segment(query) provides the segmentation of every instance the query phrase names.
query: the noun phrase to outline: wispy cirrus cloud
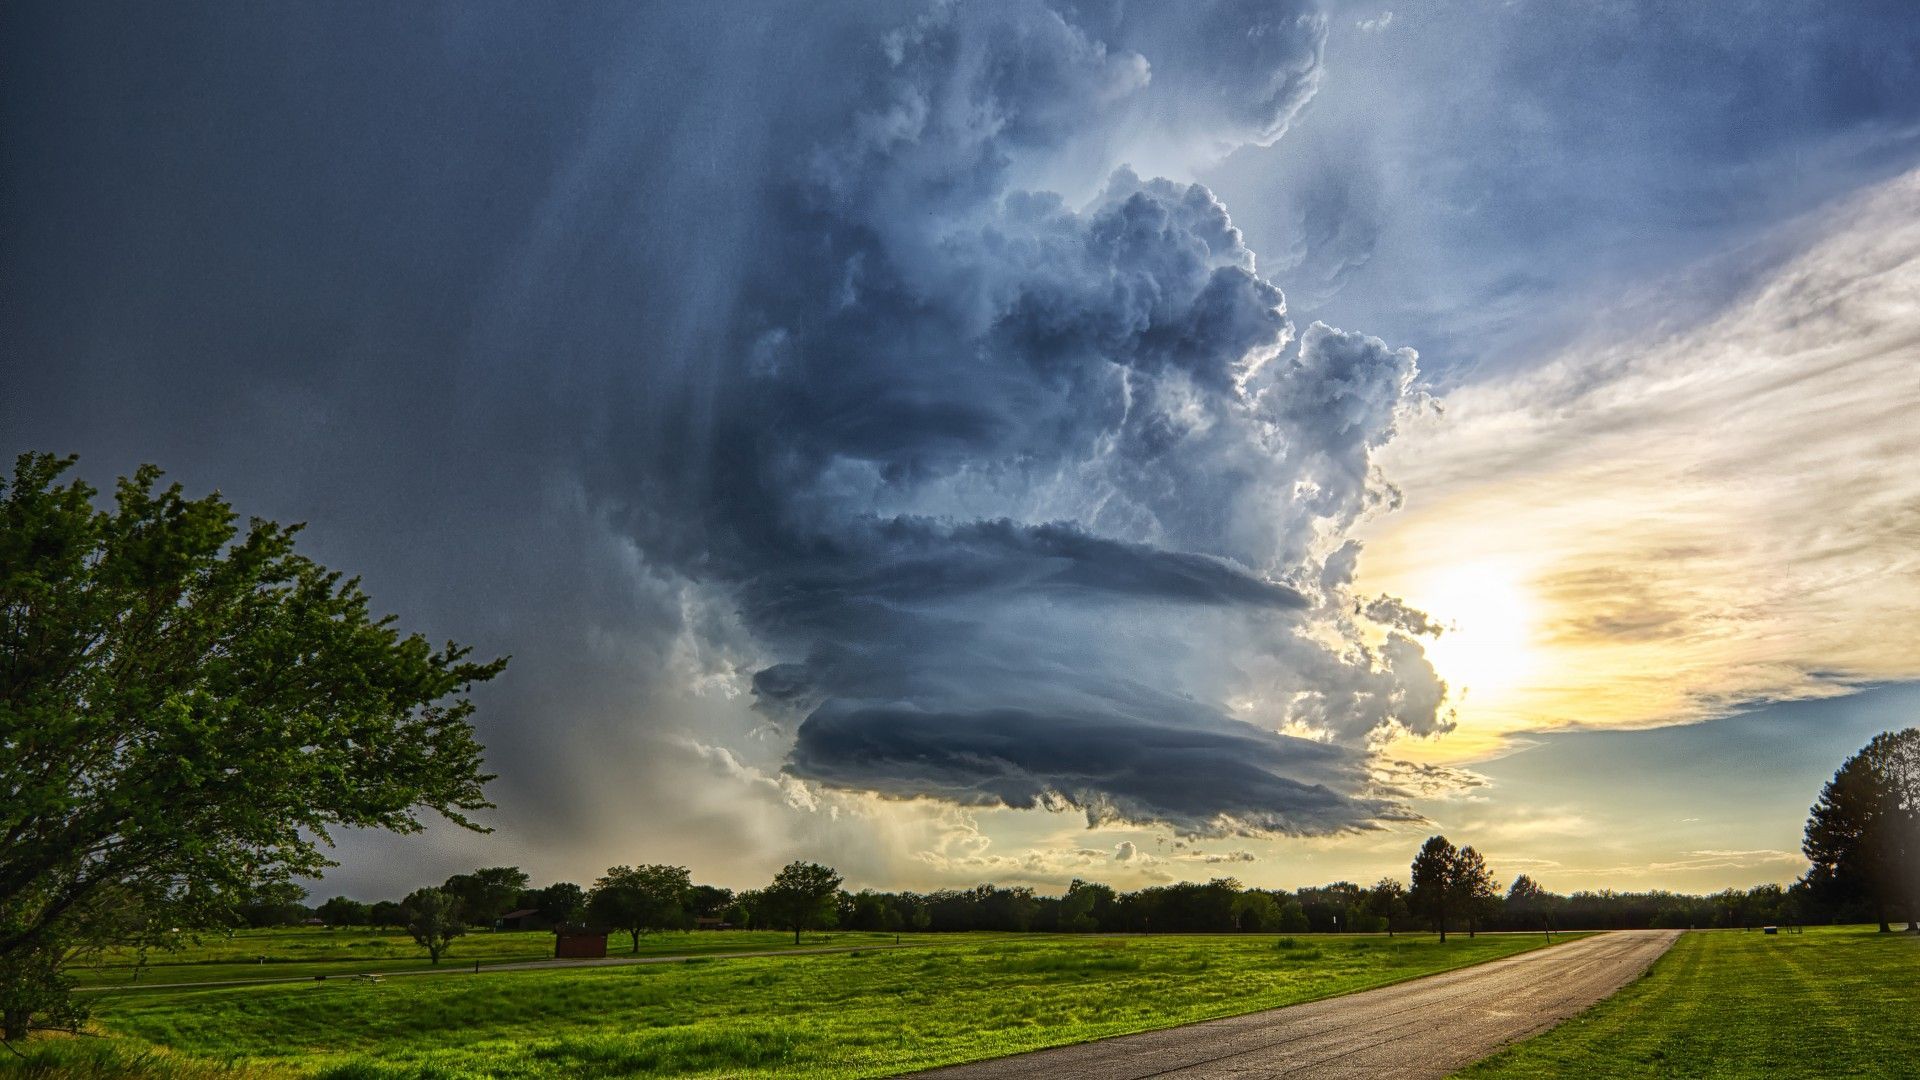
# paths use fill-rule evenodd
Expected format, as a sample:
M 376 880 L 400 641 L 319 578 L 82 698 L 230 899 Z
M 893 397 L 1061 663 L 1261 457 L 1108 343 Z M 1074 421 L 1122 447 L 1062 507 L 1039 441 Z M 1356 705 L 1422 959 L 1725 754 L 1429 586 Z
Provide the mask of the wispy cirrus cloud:
M 1914 468 L 1915 415 L 1920 413 L 1920 173 L 1907 175 L 1797 224 L 1802 250 L 1719 314 L 1682 330 L 1626 329 L 1617 345 L 1577 350 L 1523 375 L 1462 386 L 1446 396 L 1442 415 L 1417 420 L 1384 456 L 1408 495 L 1404 513 L 1377 528 L 1362 578 L 1405 596 L 1457 632 L 1434 649 L 1443 677 L 1451 655 L 1487 677 L 1460 679 L 1462 730 L 1452 749 L 1471 752 L 1514 733 L 1536 728 L 1656 725 L 1700 720 L 1751 702 L 1840 694 L 1866 682 L 1920 676 L 1920 657 L 1908 644 L 1920 629 L 1920 472 Z M 1448 590 L 1448 575 L 1464 564 L 1512 597 L 1489 601 L 1488 590 Z

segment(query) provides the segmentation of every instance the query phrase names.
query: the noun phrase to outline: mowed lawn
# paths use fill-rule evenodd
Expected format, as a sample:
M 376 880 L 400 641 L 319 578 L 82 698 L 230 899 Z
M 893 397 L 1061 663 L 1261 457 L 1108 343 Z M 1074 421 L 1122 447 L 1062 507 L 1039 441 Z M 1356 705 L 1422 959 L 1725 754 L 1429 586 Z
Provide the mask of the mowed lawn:
M 1524 1042 L 1457 1075 L 1472 1080 L 1518 1080 L 1542 1077 L 1774 1078 L 1783 1077 L 1920 1077 L 1920 938 L 1879 934 L 1871 927 L 1835 927 L 1769 937 L 1758 932 L 1714 931 L 1687 934 L 1640 980 L 1584 1014 L 1539 1037 Z
M 132 950 L 109 950 L 93 962 L 72 970 L 80 987 L 121 987 L 414 970 L 431 967 L 425 952 L 407 934 L 391 930 L 306 928 L 240 931 L 232 936 L 205 933 L 176 950 L 149 949 L 144 958 Z M 795 948 L 792 934 L 772 931 L 701 931 L 644 936 L 637 955 L 648 956 L 696 955 Z M 440 966 L 455 967 L 548 959 L 553 956 L 554 937 L 549 931 L 497 932 L 478 931 L 456 940 Z M 895 934 L 835 932 L 805 934 L 801 949 L 891 943 Z M 620 934 L 609 939 L 609 956 L 632 955 L 630 938 Z
M 589 1077 L 662 1073 L 716 1076 L 875 1076 L 1210 1018 L 1340 994 L 1543 946 L 1536 935 L 1497 935 L 1439 943 L 1425 935 L 1398 937 L 1179 936 L 1112 938 L 1021 936 L 900 950 L 766 958 L 703 958 L 681 964 L 451 975 L 366 983 L 351 981 L 112 995 L 99 1002 L 99 1022 L 110 1033 L 206 1059 L 277 1065 L 334 1078 Z

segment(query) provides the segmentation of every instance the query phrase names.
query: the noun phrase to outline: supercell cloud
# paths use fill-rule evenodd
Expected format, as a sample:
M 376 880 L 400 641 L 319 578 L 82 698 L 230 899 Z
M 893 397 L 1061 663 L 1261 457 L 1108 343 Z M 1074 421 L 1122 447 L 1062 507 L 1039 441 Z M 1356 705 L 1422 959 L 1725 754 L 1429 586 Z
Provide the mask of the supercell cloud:
M 772 182 L 756 196 L 753 254 L 731 268 L 698 393 L 671 408 L 693 453 L 640 454 L 597 494 L 617 504 L 640 550 L 735 610 L 752 644 L 754 705 L 791 746 L 785 770 L 804 781 L 891 797 L 1083 811 L 1089 823 L 1162 823 L 1186 833 L 1322 834 L 1411 816 L 1373 777 L 1372 750 L 1387 735 L 1444 731 L 1444 688 L 1406 628 L 1425 625 L 1416 613 L 1349 595 L 1355 522 L 1394 501 L 1372 458 L 1419 396 L 1413 352 L 1319 324 L 1298 330 L 1223 206 L 1203 185 L 1137 175 L 1141 161 L 1196 167 L 1239 145 L 1276 140 L 1316 86 L 1324 23 L 1286 5 L 1210 4 L 1181 35 L 1159 35 L 1124 5 L 936 5 L 889 28 L 868 26 L 836 78 L 855 90 L 836 107 L 786 119 Z M 1358 610 L 1394 612 L 1380 623 L 1358 622 Z

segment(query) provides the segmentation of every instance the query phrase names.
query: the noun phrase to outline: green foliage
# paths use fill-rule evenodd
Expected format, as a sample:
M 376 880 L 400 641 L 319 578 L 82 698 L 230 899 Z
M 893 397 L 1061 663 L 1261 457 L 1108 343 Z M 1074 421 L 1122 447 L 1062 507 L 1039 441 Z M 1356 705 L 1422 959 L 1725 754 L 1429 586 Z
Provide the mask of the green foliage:
M 1806 879 L 1813 892 L 1830 904 L 1860 904 L 1870 910 L 1883 931 L 1890 929 L 1888 919 L 1897 910 L 1911 923 L 1920 919 L 1920 729 L 1878 735 L 1841 766 L 1811 809 L 1802 849 L 1812 865 Z
M 1280 904 L 1277 922 L 1275 928 L 1284 933 L 1304 933 L 1310 931 L 1310 923 L 1303 905 L 1296 899 L 1290 897 Z
M 803 930 L 830 924 L 835 917 L 835 901 L 842 877 L 830 868 L 819 864 L 797 861 L 783 868 L 768 887 L 759 893 L 759 900 L 773 924 L 791 930 L 797 943 Z
M 1096 930 L 1113 905 L 1116 891 L 1105 884 L 1091 883 L 1075 878 L 1062 898 L 1058 921 L 1060 930 L 1070 932 L 1088 932 Z M 923 904 L 915 908 L 913 919 L 916 927 L 922 926 L 931 917 Z
M 1369 911 L 1379 919 L 1380 927 L 1391 936 L 1412 916 L 1406 887 L 1394 878 L 1382 878 L 1367 894 L 1366 903 Z
M 13 1042 L 26 1036 L 29 1021 L 41 1028 L 76 1030 L 87 1019 L 88 1011 L 71 993 L 74 980 L 61 969 L 60 954 L 50 950 L 19 950 L 0 959 L 0 1016 L 6 1017 L 6 1039 Z
M 416 943 L 427 950 L 432 963 L 436 964 L 454 940 L 467 932 L 467 920 L 461 915 L 459 899 L 444 890 L 428 888 L 414 891 L 402 904 L 407 920 L 406 929 Z
M 1452 905 L 1466 918 L 1470 937 L 1474 936 L 1480 922 L 1493 914 L 1497 909 L 1499 895 L 1495 879 L 1481 855 L 1471 845 L 1459 848 L 1452 865 L 1448 887 L 1452 894 Z
M 734 892 L 730 889 L 707 885 L 694 885 L 691 890 L 688 902 L 689 909 L 696 917 L 719 918 L 724 919 L 728 910 L 734 905 Z
M 1552 1077 L 1664 1078 L 1709 1076 L 1718 1080 L 1770 1080 L 1777 1077 L 1909 1078 L 1915 1075 L 1913 1048 L 1920 1045 L 1920 1016 L 1913 988 L 1920 983 L 1920 944 L 1904 937 L 1881 937 L 1869 927 L 1823 927 L 1777 936 L 1730 930 L 1686 934 L 1643 978 L 1592 1009 L 1461 1074 L 1471 1080 L 1529 1080 Z
M 1233 905 L 1234 922 L 1237 929 L 1248 932 L 1256 932 L 1279 929 L 1281 921 L 1281 908 L 1270 893 L 1251 889 L 1237 897 Z
M 371 917 L 371 911 L 368 905 L 343 896 L 336 896 L 321 904 L 315 914 L 328 925 L 335 927 L 360 926 L 369 924 Z
M 523 896 L 522 906 L 536 908 L 547 923 L 555 926 L 576 923 L 585 916 L 587 895 L 582 886 L 569 882 L 559 882 Z
M 461 915 L 473 925 L 490 927 L 496 918 L 514 907 L 521 891 L 528 885 L 528 875 L 515 867 L 482 868 L 469 874 L 455 874 L 440 887 L 459 901 Z
M 687 929 L 691 921 L 687 908 L 692 889 L 689 871 L 686 867 L 648 864 L 636 867 L 614 866 L 596 883 L 588 894 L 587 909 L 590 919 L 606 926 L 620 929 L 630 934 L 633 952 L 637 953 L 642 935 L 672 929 Z
M 851 898 L 848 915 L 841 920 L 841 925 L 853 930 L 874 931 L 899 929 L 902 924 L 902 919 L 892 906 L 889 898 L 868 889 Z
M 1446 939 L 1448 914 L 1452 906 L 1453 892 L 1453 868 L 1459 852 L 1443 835 L 1435 835 L 1425 842 L 1411 865 L 1411 886 L 1409 904 L 1413 911 L 1426 917 L 1438 932 L 1442 942 Z
M 367 925 L 377 927 L 399 927 L 405 925 L 406 915 L 404 905 L 395 901 L 377 901 L 369 907 Z
M 469 813 L 488 806 L 465 688 L 498 674 L 504 662 L 472 663 L 456 644 L 437 650 L 371 613 L 359 586 L 294 551 L 296 528 L 254 519 L 242 533 L 233 509 L 216 494 L 191 501 L 150 465 L 118 483 L 111 510 L 96 509 L 88 484 L 59 481 L 75 459 L 24 453 L 0 489 L 0 792 L 0 979 L 23 980 L 89 945 L 155 934 L 159 927 L 230 925 L 242 900 L 263 885 L 318 874 L 329 864 L 319 846 L 337 826 L 418 831 L 423 808 L 473 828 Z M 45 1019 L 13 1009 L 2 1018 L 9 1039 Z M 18 984 L 4 994 L 15 1004 L 30 996 Z
M 308 894 L 305 888 L 288 881 L 269 881 L 246 891 L 239 903 L 237 911 L 238 921 L 249 927 L 289 926 L 301 923 L 311 914 L 305 904 Z
M 1480 922 L 1496 912 L 1499 896 L 1495 881 L 1482 856 L 1473 847 L 1456 848 L 1445 836 L 1435 835 L 1424 843 L 1411 866 L 1412 888 L 1407 898 L 1411 910 L 1426 917 L 1445 942 L 1451 916 L 1464 917 L 1472 937 Z M 1392 900 L 1390 896 L 1380 902 L 1391 907 Z
M 1432 938 L 1322 938 L 1283 957 L 1265 936 L 1155 936 L 1118 939 L 1089 935 L 964 936 L 923 948 L 861 950 L 863 954 L 720 959 L 706 965 L 657 965 L 393 979 L 373 986 L 343 980 L 230 990 L 115 995 L 101 1011 L 101 1024 L 121 1035 L 154 1039 L 197 1055 L 297 1062 L 323 1076 L 396 1078 L 493 1076 L 507 1080 L 658 1073 L 714 1076 L 871 1077 L 1313 1000 L 1540 947 L 1541 936 L 1493 936 L 1440 948 Z

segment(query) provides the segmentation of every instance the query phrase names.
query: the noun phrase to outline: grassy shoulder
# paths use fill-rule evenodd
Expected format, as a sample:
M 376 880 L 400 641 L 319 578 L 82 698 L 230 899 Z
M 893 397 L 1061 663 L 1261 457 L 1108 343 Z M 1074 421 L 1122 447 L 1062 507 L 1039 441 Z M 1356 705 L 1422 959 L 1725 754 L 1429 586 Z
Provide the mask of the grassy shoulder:
M 1904 935 L 1880 935 L 1870 927 L 1836 927 L 1770 937 L 1757 932 L 1715 931 L 1686 934 L 1644 977 L 1588 1012 L 1456 1075 L 1476 1080 L 1579 1076 L 1686 1078 L 1767 1078 L 1790 1076 L 1913 1077 L 1920 1038 L 1920 940 Z
M 135 988 L 158 985 L 422 970 L 432 966 L 421 948 L 405 934 L 385 930 L 304 928 L 239 931 L 230 937 L 220 934 L 203 935 L 175 950 L 150 950 L 143 956 L 129 950 L 112 950 L 72 972 L 79 986 L 93 988 Z M 642 937 L 637 956 L 699 955 L 795 949 L 792 934 L 769 931 L 695 931 Z M 555 938 L 547 931 L 480 932 L 459 938 L 439 966 L 454 967 L 552 959 Z M 892 943 L 895 934 L 835 932 L 804 934 L 800 948 Z M 609 940 L 609 956 L 635 955 L 624 935 Z
M 1539 948 L 1538 936 L 1497 935 L 1439 943 L 1428 937 L 1024 937 L 977 940 L 935 948 L 767 958 L 706 958 L 676 965 L 470 974 L 366 984 L 347 981 L 115 996 L 101 1002 L 99 1020 L 127 1048 L 160 1047 L 199 1061 L 235 1061 L 346 1080 L 367 1078 L 548 1077 L 639 1075 L 867 1077 L 1029 1050 L 1318 999 Z

